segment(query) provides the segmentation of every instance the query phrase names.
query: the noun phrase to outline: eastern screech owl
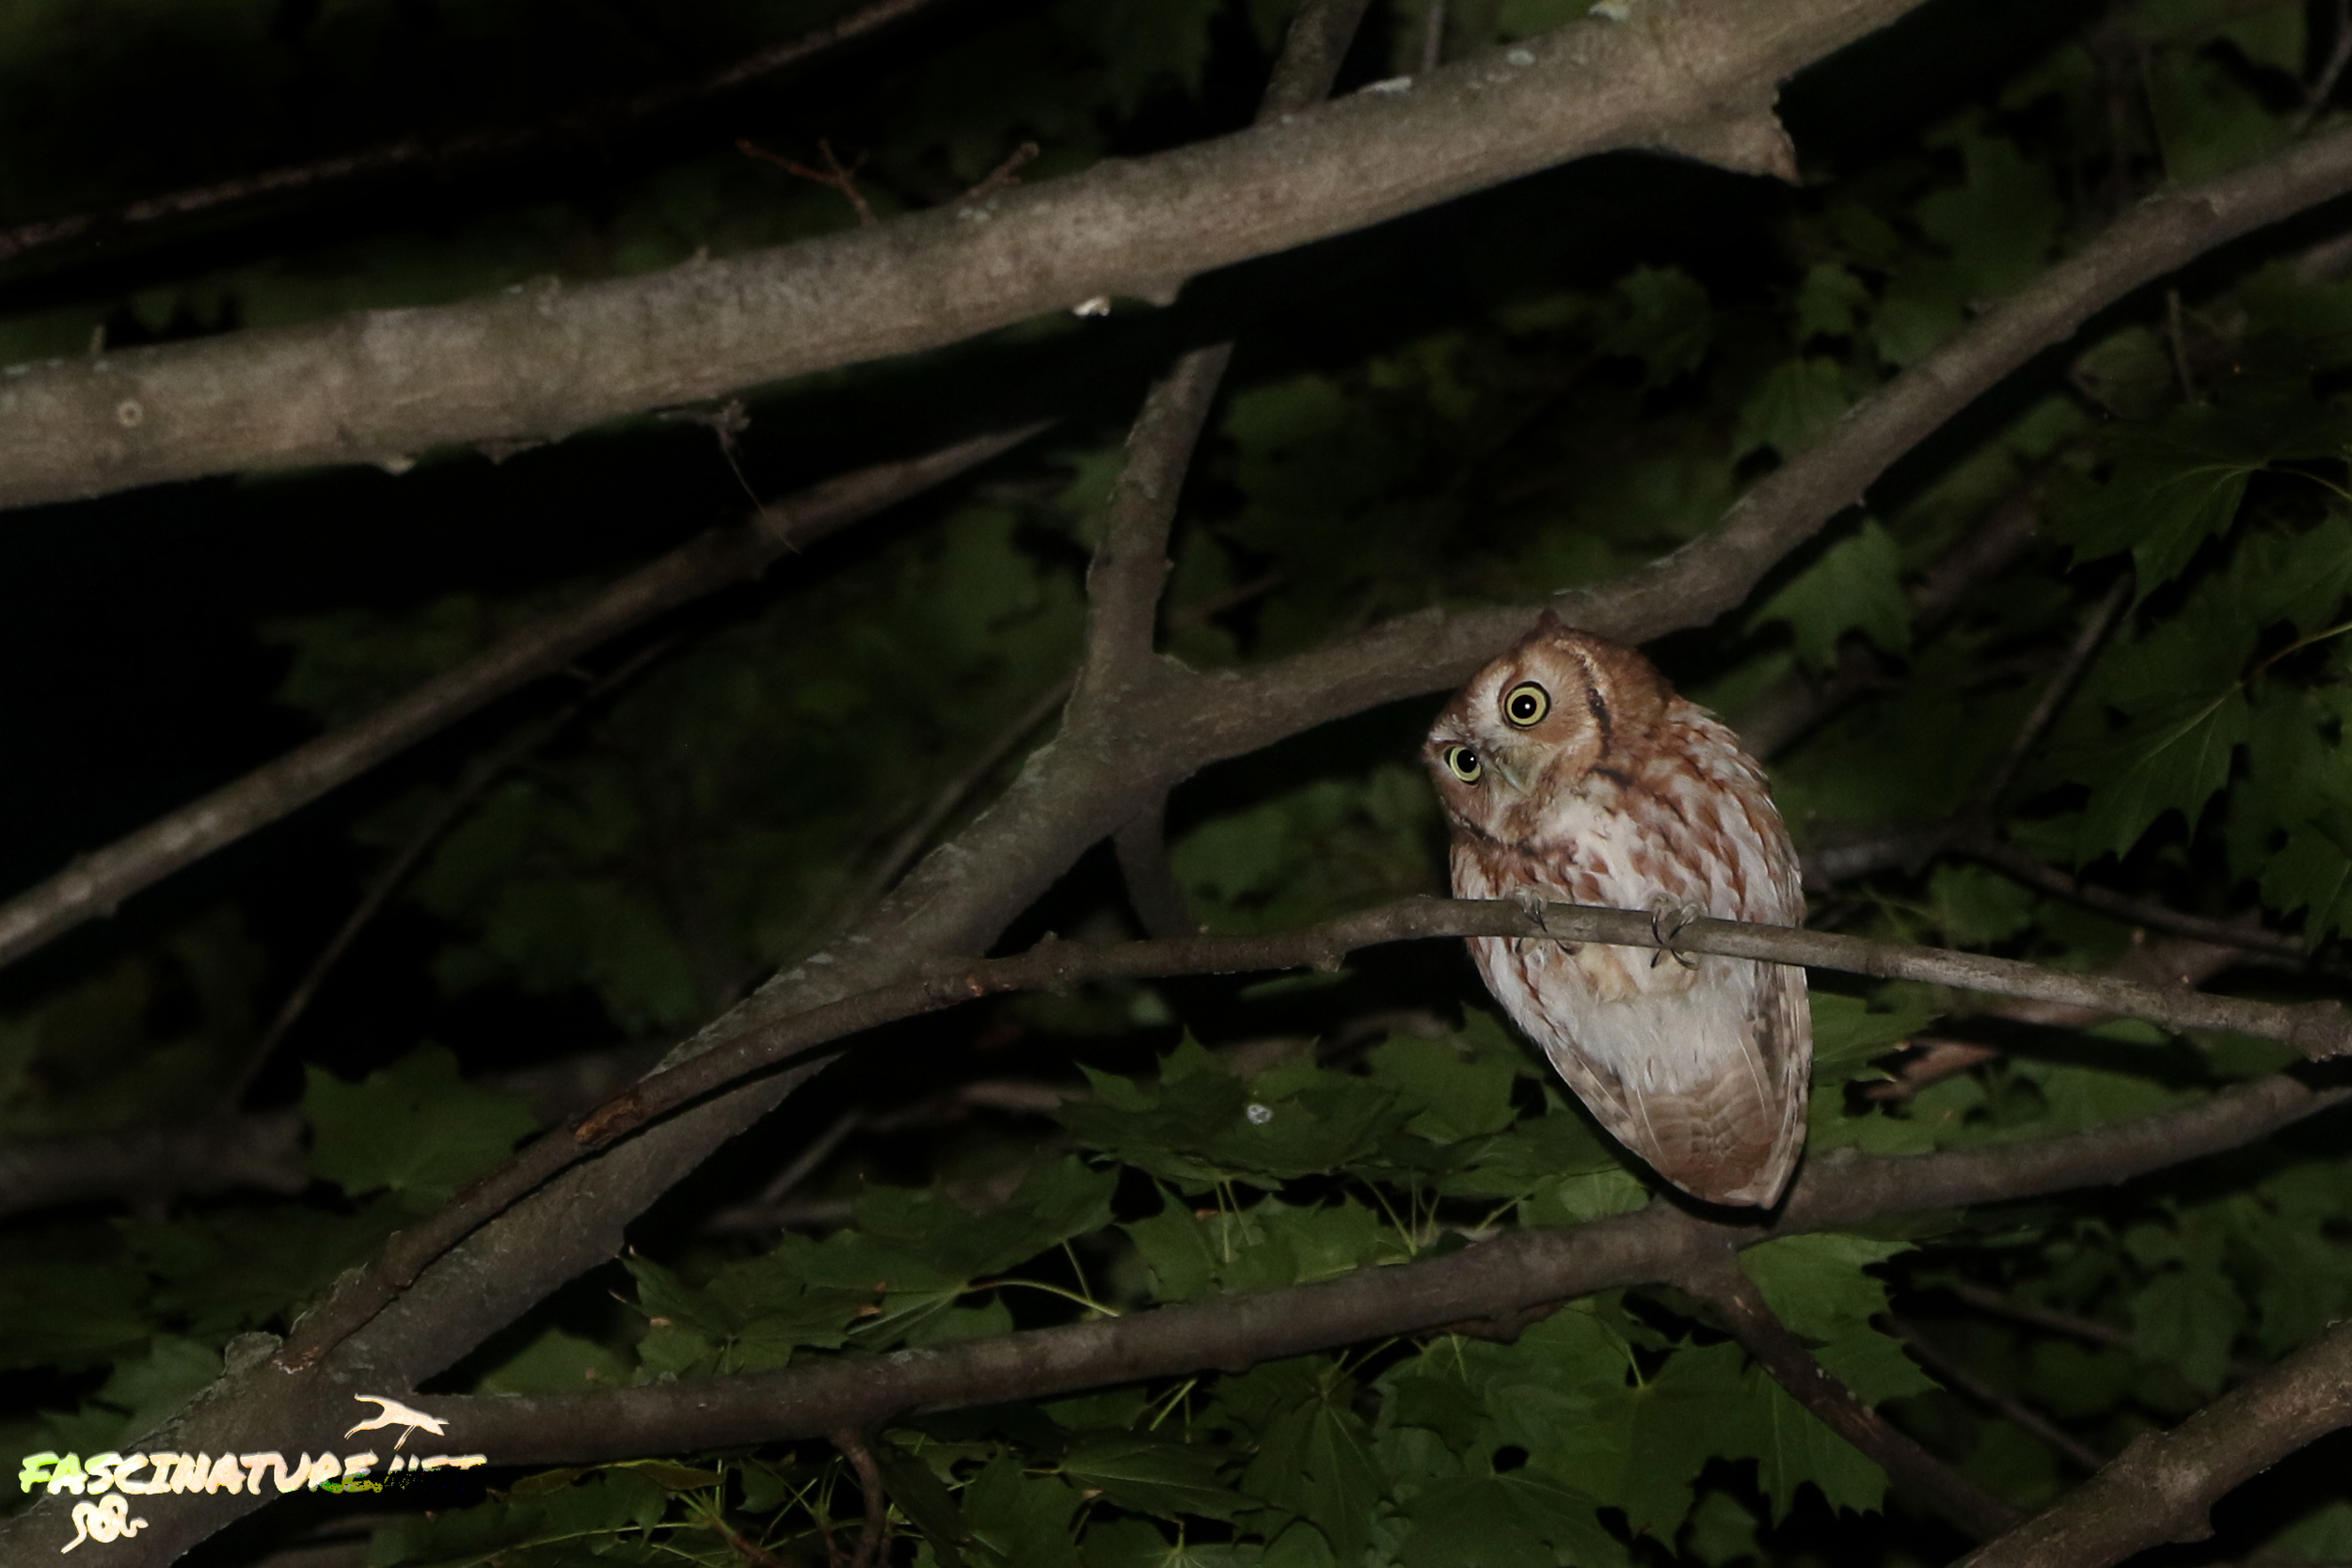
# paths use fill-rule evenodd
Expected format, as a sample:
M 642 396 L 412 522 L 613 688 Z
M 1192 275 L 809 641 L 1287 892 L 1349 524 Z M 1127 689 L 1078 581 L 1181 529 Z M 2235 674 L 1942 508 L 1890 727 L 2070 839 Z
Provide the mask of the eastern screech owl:
M 1561 626 L 1549 610 L 1532 636 L 1477 673 L 1437 720 L 1424 749 L 1452 827 L 1451 879 L 1457 896 L 1546 900 L 1797 926 L 1804 913 L 1797 861 L 1760 769 L 1724 724 L 1680 696 L 1638 651 Z M 1812 1025 L 1803 970 L 1710 955 L 1692 959 L 1639 948 L 1522 939 L 1472 939 L 1468 945 L 1489 990 L 1604 1125 L 1670 1182 L 1712 1203 L 1772 1205 L 1786 1187 L 1804 1138 Z

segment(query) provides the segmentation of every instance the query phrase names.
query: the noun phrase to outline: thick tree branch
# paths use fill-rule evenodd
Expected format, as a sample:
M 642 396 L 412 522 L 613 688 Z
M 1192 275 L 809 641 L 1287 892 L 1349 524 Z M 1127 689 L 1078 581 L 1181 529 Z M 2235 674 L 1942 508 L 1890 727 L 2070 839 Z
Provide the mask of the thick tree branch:
M 845 1356 L 774 1372 L 649 1386 L 597 1395 L 447 1398 L 431 1404 L 465 1440 L 504 1464 L 583 1462 L 821 1435 L 850 1422 L 871 1428 L 914 1415 L 1070 1393 L 1086 1388 L 1213 1369 L 1234 1370 L 1272 1359 L 1504 1314 L 1538 1316 L 1581 1294 L 1678 1278 L 1705 1253 L 1918 1210 L 2002 1202 L 2131 1179 L 2246 1144 L 2352 1097 L 2278 1078 L 2225 1092 L 2199 1106 L 2066 1137 L 1967 1153 L 1883 1158 L 1842 1152 L 1805 1165 L 1788 1206 L 1772 1226 L 1724 1227 L 1697 1219 L 1667 1203 L 1575 1227 L 1512 1231 L 1441 1257 L 1252 1295 L 1215 1297 L 1122 1316 L 875 1357 Z
M 778 557 L 935 486 L 1005 451 L 1042 428 L 1035 426 L 958 443 L 921 457 L 854 471 L 763 508 L 734 528 L 710 531 L 612 584 L 577 607 L 540 619 L 359 721 L 310 741 L 259 769 L 74 862 L 56 876 L 0 905 L 0 964 L 11 962 L 167 876 L 288 815 L 497 699 L 566 666 L 599 644 L 672 609 L 760 573 Z
M 1895 1482 L 1978 1539 L 1988 1539 L 2021 1523 L 2020 1511 L 1978 1487 L 1894 1427 L 1829 1371 L 1766 1303 L 1760 1291 L 1740 1267 L 1731 1245 L 1699 1249 L 1673 1283 L 1715 1307 L 1740 1346 L 1798 1402 L 1883 1469 Z
M 1398 941 L 1476 935 L 1660 948 L 1655 920 L 1644 912 L 1547 904 L 1534 915 L 1516 902 L 1409 898 L 1310 927 L 1261 936 L 1196 935 L 1124 943 L 1043 943 L 1017 957 L 937 962 L 924 976 L 818 1006 L 739 1034 L 638 1083 L 565 1128 L 549 1132 L 424 1220 L 390 1238 L 375 1259 L 306 1319 L 275 1358 L 290 1370 L 306 1369 L 375 1316 L 434 1259 L 587 1154 L 730 1085 L 856 1032 L 990 995 L 1027 990 L 1063 990 L 1091 980 L 1331 967 L 1359 948 Z M 2286 1006 L 2050 970 L 2012 960 L 1743 922 L 1699 919 L 1677 930 L 1674 950 L 1793 963 L 2102 1008 L 2174 1026 L 2220 1028 L 2288 1041 L 2315 1058 L 2352 1053 L 2352 1020 L 2332 1001 Z
M 1357 96 L 1226 137 L 790 246 L 572 289 L 534 289 L 449 307 L 386 311 L 12 369 L 0 387 L 0 506 L 87 496 L 161 481 L 258 467 L 393 459 L 449 443 L 562 436 L 608 419 L 866 360 L 935 347 L 1101 295 L 1166 299 L 1189 276 L 1343 233 L 1603 150 L 1660 148 L 1751 172 L 1793 174 L 1791 152 L 1771 112 L 1778 81 L 1910 10 L 1918 0 L 1671 0 L 1440 67 L 1405 90 Z
M 2244 1481 L 2312 1442 L 2352 1422 L 2352 1324 L 2338 1324 L 2318 1340 L 2231 1391 L 2168 1433 L 2142 1434 L 2088 1482 L 2030 1521 L 1966 1558 L 1962 1568 L 2101 1568 L 2164 1543 L 2203 1540 L 2212 1533 L 2207 1515 L 2213 1504 Z

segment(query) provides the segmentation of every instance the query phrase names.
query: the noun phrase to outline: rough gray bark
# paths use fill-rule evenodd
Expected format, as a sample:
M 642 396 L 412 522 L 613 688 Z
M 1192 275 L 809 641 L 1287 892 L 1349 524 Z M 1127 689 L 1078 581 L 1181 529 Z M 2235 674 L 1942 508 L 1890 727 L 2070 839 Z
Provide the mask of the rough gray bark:
M 360 313 L 312 324 L 8 369 L 0 378 L 0 507 L 87 496 L 195 475 L 300 465 L 402 461 L 443 444 L 557 438 L 606 420 L 856 362 L 939 346 L 1101 295 L 1166 299 L 1190 276 L 1348 231 L 1606 149 L 1663 149 L 1744 171 L 1793 175 L 1789 148 L 1771 112 L 1778 81 L 1912 8 L 1919 0 L 1644 0 L 1624 23 L 1598 18 L 1440 69 L 1399 90 L 1369 92 L 1222 138 L 793 245 L 578 288 L 533 285 L 463 305 Z

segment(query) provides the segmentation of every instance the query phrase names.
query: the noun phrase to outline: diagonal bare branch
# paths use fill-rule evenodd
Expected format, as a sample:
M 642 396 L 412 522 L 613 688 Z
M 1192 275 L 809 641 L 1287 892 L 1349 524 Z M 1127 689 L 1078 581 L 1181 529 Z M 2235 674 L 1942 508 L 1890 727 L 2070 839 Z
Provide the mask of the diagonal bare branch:
M 1074 684 L 1073 701 L 1081 706 L 1133 700 L 1156 680 L 1165 682 L 1174 672 L 1153 658 L 1159 606 L 1169 567 L 1168 544 L 1188 470 L 1232 354 L 1231 341 L 1190 350 L 1152 388 L 1128 436 L 1127 458 L 1115 486 L 1105 528 L 1087 578 L 1089 604 L 1086 648 Z M 1263 96 L 1256 123 L 1274 123 L 1327 97 L 1369 0 L 1306 0 L 1294 17 Z M 1191 928 L 1167 870 L 1162 834 L 1166 792 L 1120 830 L 1115 841 L 1120 863 L 1148 930 L 1162 936 Z
M 687 602 L 757 575 L 777 558 L 939 484 L 1005 451 L 1042 428 L 1034 426 L 961 442 L 919 457 L 844 474 L 756 512 L 735 528 L 708 532 L 611 585 L 580 604 L 532 623 L 359 721 L 326 735 L 98 850 L 78 858 L 55 877 L 0 905 L 0 965 L 15 960 L 162 879 L 308 804 L 497 699 L 564 668 L 596 646 Z
M 2328 134 L 2213 182 L 2170 189 L 2137 204 L 2100 235 L 1854 405 L 1826 436 L 1743 493 L 1716 529 L 1642 568 L 1602 584 L 1554 595 L 1549 605 L 1568 623 L 1635 643 L 1709 622 L 1742 601 L 1764 574 L 1863 496 L 1892 464 L 1986 391 L 2050 348 L 2065 342 L 2093 313 L 2220 245 L 2352 189 L 2352 130 Z M 1301 728 L 1390 701 L 1455 686 L 1533 624 L 1538 605 L 1406 616 L 1277 664 L 1219 696 L 1214 739 L 1216 758 L 1238 754 Z

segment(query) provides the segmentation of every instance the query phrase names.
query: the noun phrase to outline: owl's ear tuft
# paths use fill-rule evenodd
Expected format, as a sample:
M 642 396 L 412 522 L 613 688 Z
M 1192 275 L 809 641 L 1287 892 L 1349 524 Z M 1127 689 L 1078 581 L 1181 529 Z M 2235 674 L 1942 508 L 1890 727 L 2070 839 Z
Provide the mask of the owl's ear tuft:
M 1539 633 L 1558 633 L 1566 629 L 1554 610 L 1548 606 L 1542 612 L 1534 629 Z

